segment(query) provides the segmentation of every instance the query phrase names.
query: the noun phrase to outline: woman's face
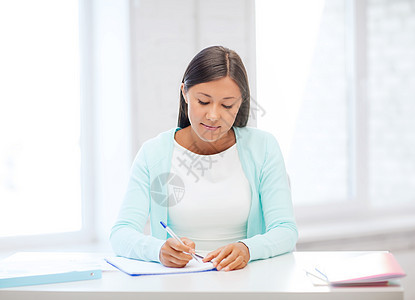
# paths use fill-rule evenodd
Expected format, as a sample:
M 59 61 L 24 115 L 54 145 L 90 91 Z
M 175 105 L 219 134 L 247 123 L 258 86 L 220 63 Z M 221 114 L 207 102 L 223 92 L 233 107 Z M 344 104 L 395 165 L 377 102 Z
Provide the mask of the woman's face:
M 188 116 L 191 124 L 191 128 L 202 141 L 209 142 L 215 142 L 226 136 L 231 128 L 234 122 L 242 102 L 241 92 L 234 80 L 229 77 L 224 77 L 217 80 L 204 83 L 198 84 L 188 89 L 187 93 L 184 92 L 184 85 L 181 87 L 185 100 L 188 105 Z

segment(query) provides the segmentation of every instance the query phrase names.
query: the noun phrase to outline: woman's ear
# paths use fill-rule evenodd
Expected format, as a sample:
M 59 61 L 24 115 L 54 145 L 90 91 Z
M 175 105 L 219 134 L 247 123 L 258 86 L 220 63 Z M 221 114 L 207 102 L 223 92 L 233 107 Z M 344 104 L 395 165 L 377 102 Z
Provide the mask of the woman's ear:
M 188 104 L 187 97 L 186 99 L 186 94 L 184 90 L 184 83 L 182 83 L 181 86 L 181 92 L 186 103 L 187 104 Z

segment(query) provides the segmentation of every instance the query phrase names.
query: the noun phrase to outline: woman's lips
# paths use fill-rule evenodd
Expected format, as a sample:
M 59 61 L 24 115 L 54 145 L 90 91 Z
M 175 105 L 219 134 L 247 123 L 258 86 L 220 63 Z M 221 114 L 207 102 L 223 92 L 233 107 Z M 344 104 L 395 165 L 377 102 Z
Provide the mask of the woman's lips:
M 206 129 L 212 131 L 216 130 L 221 127 L 219 126 L 212 126 L 206 125 L 202 123 L 200 124 Z

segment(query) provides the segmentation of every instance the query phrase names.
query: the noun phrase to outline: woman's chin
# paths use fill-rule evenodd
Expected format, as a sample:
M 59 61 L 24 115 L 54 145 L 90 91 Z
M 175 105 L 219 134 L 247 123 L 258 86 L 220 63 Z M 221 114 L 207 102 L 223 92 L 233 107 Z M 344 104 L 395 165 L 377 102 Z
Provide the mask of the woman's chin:
M 202 141 L 212 143 L 217 141 L 222 137 L 220 136 L 223 136 L 218 133 L 214 133 L 214 134 L 210 132 L 202 132 L 204 133 L 199 133 L 198 136 Z

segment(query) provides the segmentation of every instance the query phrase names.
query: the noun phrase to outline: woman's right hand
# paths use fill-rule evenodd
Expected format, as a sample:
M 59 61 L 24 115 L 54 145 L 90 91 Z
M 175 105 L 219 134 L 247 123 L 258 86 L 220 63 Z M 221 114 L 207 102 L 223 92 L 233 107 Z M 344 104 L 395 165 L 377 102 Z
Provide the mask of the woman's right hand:
M 183 245 L 178 241 L 173 238 L 169 238 L 163 245 L 160 250 L 159 257 L 161 262 L 164 266 L 169 267 L 181 268 L 187 265 L 188 262 L 192 259 L 191 255 L 186 253 L 195 253 L 195 243 L 187 238 L 181 238 L 182 242 L 186 245 Z

